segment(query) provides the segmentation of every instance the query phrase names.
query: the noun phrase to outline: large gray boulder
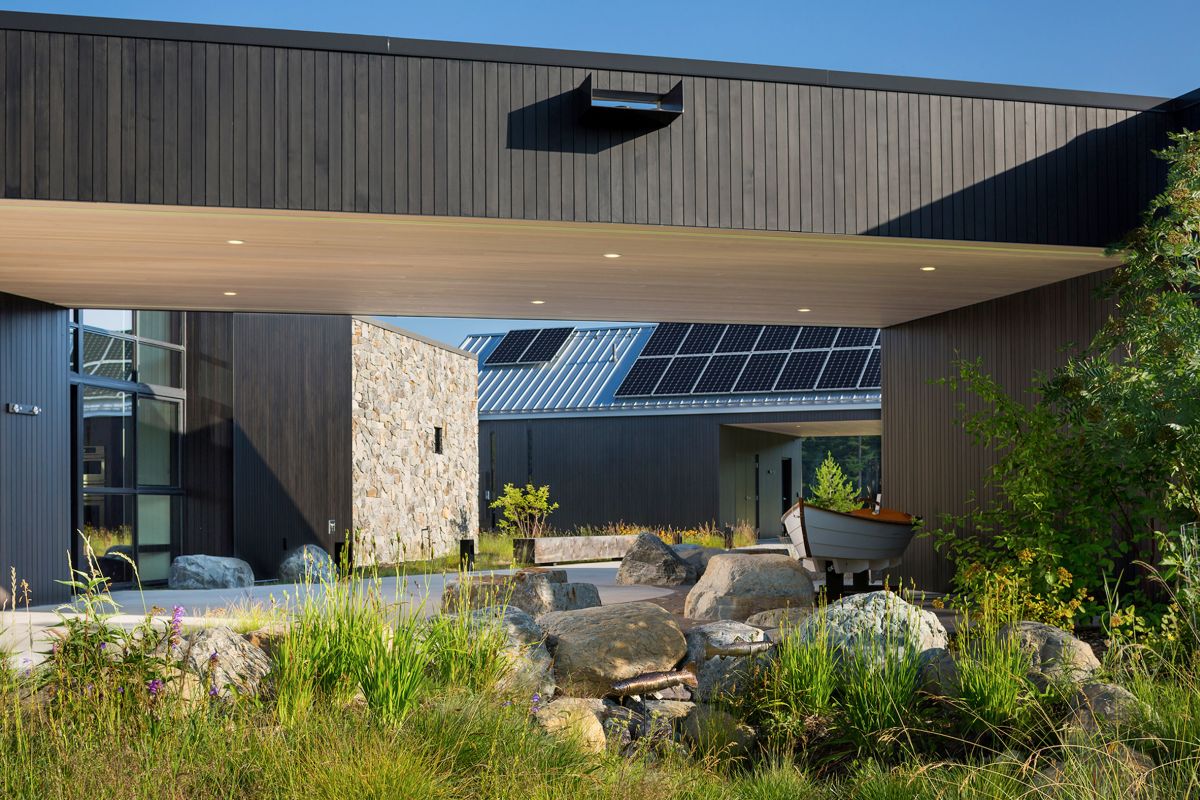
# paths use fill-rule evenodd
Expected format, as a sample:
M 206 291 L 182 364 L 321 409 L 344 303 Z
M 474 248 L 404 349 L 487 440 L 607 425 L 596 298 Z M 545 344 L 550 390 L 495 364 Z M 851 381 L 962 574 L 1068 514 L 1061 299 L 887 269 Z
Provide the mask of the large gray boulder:
M 307 544 L 292 551 L 285 557 L 278 570 L 278 579 L 284 583 L 327 583 L 335 580 L 337 571 L 332 558 L 326 550 L 314 544 Z
M 686 563 L 690 565 L 695 572 L 697 579 L 703 576 L 712 557 L 728 552 L 722 548 L 708 547 L 697 544 L 684 543 L 670 546 L 673 551 Z
M 555 689 L 552 659 L 545 645 L 545 633 L 531 616 L 522 610 L 513 606 L 491 606 L 468 612 L 473 626 L 495 625 L 503 628 L 506 639 L 501 655 L 508 662 L 495 688 L 502 696 L 517 697 L 527 699 L 536 696 L 546 702 L 553 696 Z
M 697 686 L 693 696 L 700 701 L 714 701 L 730 697 L 745 690 L 762 655 L 766 653 L 769 645 L 763 630 L 735 621 L 723 620 L 694 627 L 687 632 L 688 662 L 697 666 Z
M 246 588 L 254 585 L 253 571 L 248 563 L 238 558 L 203 555 L 186 555 L 175 558 L 171 564 L 168 581 L 169 588 L 186 590 L 205 589 Z
M 264 650 L 255 646 L 244 636 L 225 626 L 200 629 L 190 634 L 183 648 L 182 656 L 185 672 L 198 687 L 199 692 L 214 697 L 222 697 L 230 693 L 246 696 L 259 694 L 271 668 L 270 658 Z M 190 692 L 196 693 L 197 689 L 193 687 Z
M 1069 703 L 1070 712 L 1066 721 L 1067 727 L 1077 727 L 1088 733 L 1094 733 L 1103 729 L 1119 728 L 1132 724 L 1145 711 L 1142 703 L 1128 690 L 1118 685 L 1098 682 L 1083 684 Z
M 648 673 L 672 670 L 684 657 L 687 651 L 684 635 L 670 613 L 653 603 L 635 602 L 602 607 L 548 613 L 537 619 L 547 635 L 547 642 L 554 660 L 554 672 L 559 693 L 572 696 L 601 697 L 610 694 L 614 683 Z
M 860 655 L 878 660 L 905 654 L 919 655 L 923 663 L 941 654 L 947 646 L 947 632 L 935 614 L 907 602 L 894 592 L 878 591 L 846 597 L 817 610 L 800 624 L 797 634 L 809 641 L 823 637 L 843 656 L 856 657 Z
M 1057 627 L 1032 621 L 1023 621 L 1001 628 L 998 634 L 1001 638 L 1014 637 L 1029 660 L 1029 678 L 1042 688 L 1051 683 L 1066 682 L 1080 684 L 1090 678 L 1101 666 L 1090 645 Z
M 627 585 L 676 586 L 696 581 L 696 570 L 681 558 L 656 535 L 649 533 L 641 533 L 623 559 L 615 579 L 616 584 Z
M 566 611 L 599 606 L 601 601 L 596 587 L 592 584 L 567 582 L 565 570 L 536 568 L 522 569 L 510 576 L 485 576 L 473 577 L 461 582 L 452 582 L 443 589 L 442 610 L 448 612 L 502 605 L 518 608 L 535 618 L 552 611 Z
M 810 577 L 799 561 L 784 555 L 727 553 L 712 557 L 702 578 L 688 594 L 685 603 L 684 615 L 692 619 L 711 620 L 727 619 L 743 620 L 756 613 L 786 606 L 811 606 L 814 595 L 814 587 Z
M 727 712 L 709 705 L 698 704 L 689 709 L 681 724 L 682 738 L 705 756 L 714 756 L 724 759 L 743 759 L 750 755 L 757 739 L 757 733 L 753 728 Z
M 813 608 L 809 606 L 782 608 L 772 609 L 754 614 L 746 619 L 746 624 L 766 630 L 786 628 L 790 631 L 794 629 L 805 619 L 812 614 Z
M 534 719 L 545 732 L 573 741 L 585 751 L 598 754 L 606 750 L 607 742 L 604 721 L 604 705 L 602 701 L 583 698 L 564 697 L 552 701 L 532 712 Z

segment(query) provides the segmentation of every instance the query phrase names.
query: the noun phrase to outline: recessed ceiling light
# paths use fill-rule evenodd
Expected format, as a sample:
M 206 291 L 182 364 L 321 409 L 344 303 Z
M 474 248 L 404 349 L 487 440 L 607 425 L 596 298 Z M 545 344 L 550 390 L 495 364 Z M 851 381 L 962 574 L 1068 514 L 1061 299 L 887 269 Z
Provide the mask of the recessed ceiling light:
M 536 300 L 530 300 L 531 304 L 540 305 L 544 304 L 545 302 L 544 300 L 540 300 L 534 299 Z
M 801 313 L 807 313 L 811 311 L 811 309 L 806 307 L 801 307 L 803 308 L 798 308 L 797 311 Z
M 932 266 L 922 266 L 924 267 L 920 267 L 921 271 L 931 272 L 936 270 L 936 267 Z
M 229 239 L 231 240 L 227 240 L 227 244 L 234 245 L 240 245 L 244 244 L 244 240 L 233 239 Z
M 622 254 L 616 253 L 606 253 L 602 256 L 606 258 L 613 259 L 620 258 Z
M 238 293 L 234 291 L 227 291 L 223 293 L 226 296 L 236 296 Z

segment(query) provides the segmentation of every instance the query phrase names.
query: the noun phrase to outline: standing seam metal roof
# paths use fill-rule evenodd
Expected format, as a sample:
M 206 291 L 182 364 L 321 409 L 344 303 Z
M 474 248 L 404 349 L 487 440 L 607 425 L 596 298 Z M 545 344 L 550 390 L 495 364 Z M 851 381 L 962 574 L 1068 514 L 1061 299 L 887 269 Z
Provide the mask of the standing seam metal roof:
M 575 329 L 552 361 L 526 365 L 489 367 L 483 362 L 504 337 L 504 333 L 468 335 L 460 347 L 480 358 L 478 415 L 483 418 L 559 415 L 581 416 L 594 414 L 637 415 L 675 413 L 814 411 L 851 406 L 870 409 L 880 406 L 880 390 L 859 390 L 783 393 L 737 393 L 733 394 L 634 398 L 617 398 L 614 394 L 654 331 L 654 323 L 608 327 Z

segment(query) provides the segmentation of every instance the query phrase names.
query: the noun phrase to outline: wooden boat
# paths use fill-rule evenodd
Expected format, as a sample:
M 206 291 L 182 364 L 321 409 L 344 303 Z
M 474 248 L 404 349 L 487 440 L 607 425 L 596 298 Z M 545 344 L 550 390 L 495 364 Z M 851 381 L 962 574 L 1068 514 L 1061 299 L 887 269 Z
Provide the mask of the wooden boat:
M 817 571 L 831 570 L 837 573 L 859 573 L 868 570 L 881 570 L 897 566 L 914 534 L 914 526 L 918 519 L 912 515 L 892 509 L 863 509 L 850 512 L 838 512 L 807 504 L 800 500 L 783 515 L 782 521 L 799 558 L 812 560 Z

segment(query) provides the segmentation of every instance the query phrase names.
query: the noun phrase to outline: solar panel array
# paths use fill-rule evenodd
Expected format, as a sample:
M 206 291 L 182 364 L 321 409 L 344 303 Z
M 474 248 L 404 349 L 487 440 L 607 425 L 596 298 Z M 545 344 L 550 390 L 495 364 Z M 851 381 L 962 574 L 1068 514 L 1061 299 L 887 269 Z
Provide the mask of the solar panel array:
M 616 397 L 756 393 L 872 389 L 880 387 L 879 331 L 872 328 L 801 326 L 688 323 L 660 323 L 616 392 Z
M 509 331 L 485 360 L 485 366 L 510 365 L 526 365 L 549 361 L 554 359 L 574 329 L 568 328 L 526 329 Z

